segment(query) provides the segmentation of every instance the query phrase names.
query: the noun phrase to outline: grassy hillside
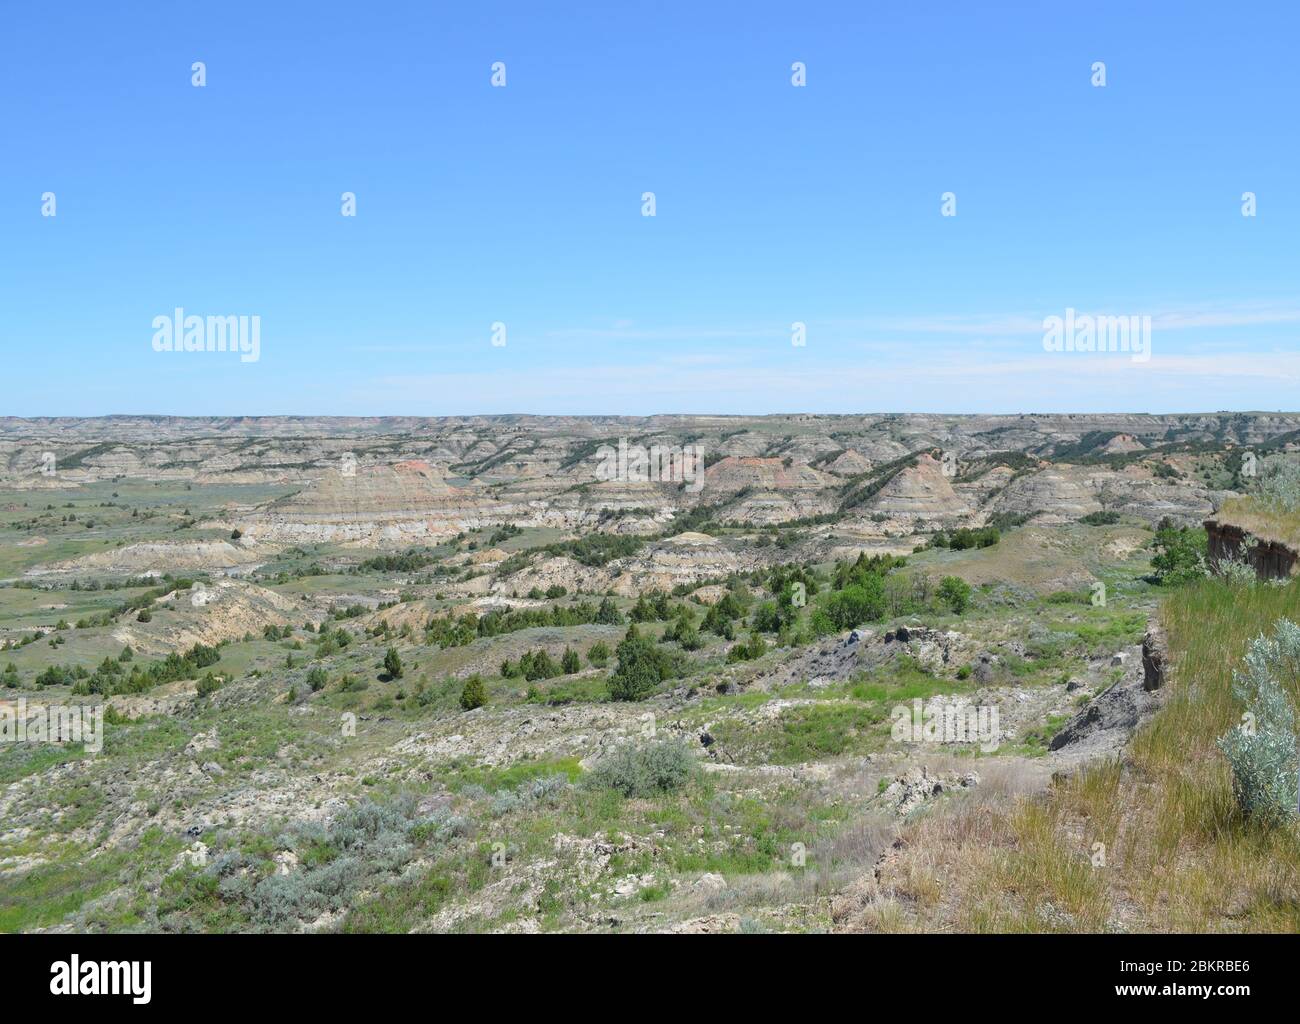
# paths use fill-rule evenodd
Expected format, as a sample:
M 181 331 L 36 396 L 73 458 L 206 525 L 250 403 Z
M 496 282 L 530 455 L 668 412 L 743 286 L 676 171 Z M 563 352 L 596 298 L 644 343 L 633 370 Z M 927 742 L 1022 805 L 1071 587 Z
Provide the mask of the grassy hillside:
M 903 850 L 882 872 L 880 890 L 862 894 L 844 915 L 854 926 L 890 930 L 1276 932 L 1300 932 L 1300 839 L 1294 826 L 1268 830 L 1245 819 L 1233 797 L 1231 772 L 1215 741 L 1240 722 L 1242 708 L 1232 695 L 1232 674 L 1253 637 L 1270 632 L 1279 617 L 1300 621 L 1300 586 L 1241 586 L 1208 579 L 1174 592 L 1160 610 L 1174 665 L 1165 704 L 1136 735 L 1126 758 L 1098 763 L 1057 784 L 1045 795 L 1024 794 L 1016 779 L 1004 779 L 969 799 L 907 826 Z M 1294 704 L 1300 697 L 1300 677 L 1283 681 Z

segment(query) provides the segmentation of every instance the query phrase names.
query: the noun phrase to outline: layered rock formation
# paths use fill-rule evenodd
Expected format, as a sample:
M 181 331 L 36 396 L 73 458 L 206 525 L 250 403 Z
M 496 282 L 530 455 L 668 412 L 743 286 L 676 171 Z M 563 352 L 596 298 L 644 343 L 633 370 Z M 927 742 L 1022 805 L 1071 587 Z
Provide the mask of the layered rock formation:
M 170 481 L 232 487 L 232 508 L 212 528 L 240 529 L 250 544 L 340 543 L 386 548 L 440 540 L 469 529 L 508 523 L 566 531 L 656 535 L 684 512 L 703 505 L 717 521 L 759 527 L 818 517 L 843 516 L 847 529 L 869 542 L 905 544 L 917 531 L 982 524 L 996 517 L 1034 517 L 1042 523 L 1064 523 L 1100 511 L 1195 522 L 1211 514 L 1222 496 L 1210 481 L 1230 482 L 1229 453 L 1254 444 L 1282 450 L 1300 430 L 1300 415 L 1280 414 L 1156 416 L 1112 414 L 1043 416 L 847 416 L 465 417 L 442 419 L 113 417 L 102 419 L 0 419 L 0 485 L 14 489 L 52 491 L 122 480 Z M 600 447 L 621 444 L 700 447 L 709 465 L 700 489 L 672 480 L 609 479 L 598 474 Z M 956 457 L 957 474 L 949 478 L 929 451 Z M 884 481 L 889 466 L 911 457 L 916 463 Z
M 954 489 L 950 479 L 944 472 L 942 463 L 926 452 L 917 457 L 915 466 L 904 467 L 868 501 L 867 506 L 875 512 L 925 521 L 949 522 L 971 514 L 972 510 Z

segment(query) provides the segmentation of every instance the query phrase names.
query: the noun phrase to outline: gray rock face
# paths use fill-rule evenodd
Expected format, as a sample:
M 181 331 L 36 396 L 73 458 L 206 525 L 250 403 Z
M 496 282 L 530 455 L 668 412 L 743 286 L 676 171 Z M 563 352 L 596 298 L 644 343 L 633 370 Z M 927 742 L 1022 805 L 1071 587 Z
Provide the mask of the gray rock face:
M 1093 699 L 1052 738 L 1049 749 L 1068 753 L 1080 758 L 1097 756 L 1123 746 L 1141 722 L 1158 708 L 1164 694 L 1147 685 L 1145 672 L 1139 673 L 1134 665 L 1126 670 L 1125 677 Z M 1144 643 L 1144 668 L 1146 662 Z

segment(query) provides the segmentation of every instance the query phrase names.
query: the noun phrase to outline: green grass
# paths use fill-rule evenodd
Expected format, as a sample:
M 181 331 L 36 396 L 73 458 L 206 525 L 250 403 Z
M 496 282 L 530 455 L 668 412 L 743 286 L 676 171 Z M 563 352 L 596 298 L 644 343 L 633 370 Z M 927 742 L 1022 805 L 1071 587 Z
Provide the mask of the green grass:
M 478 785 L 490 792 L 512 789 L 526 782 L 557 775 L 563 775 L 571 782 L 576 781 L 583 772 L 577 757 L 533 761 L 521 760 L 504 769 L 481 766 L 452 767 L 451 778 L 459 789 L 469 785 Z
M 468 896 L 492 881 L 491 848 L 489 844 L 441 860 L 418 878 L 387 884 L 377 894 L 348 911 L 342 926 L 343 933 L 406 933 L 438 912 L 454 897 Z
M 826 701 L 785 709 L 777 719 L 757 727 L 741 721 L 730 720 L 718 723 L 714 731 L 715 738 L 726 750 L 743 752 L 745 761 L 791 764 L 830 758 L 851 752 L 862 752 L 880 743 L 880 725 L 888 716 L 882 708 L 856 703 Z
M 155 828 L 146 831 L 134 849 L 120 849 L 96 856 L 90 851 L 77 851 L 66 855 L 61 862 L 37 867 L 0 885 L 0 933 L 21 932 L 57 924 L 92 900 L 116 888 L 121 880 L 130 886 L 164 864 L 182 848 L 182 841 Z

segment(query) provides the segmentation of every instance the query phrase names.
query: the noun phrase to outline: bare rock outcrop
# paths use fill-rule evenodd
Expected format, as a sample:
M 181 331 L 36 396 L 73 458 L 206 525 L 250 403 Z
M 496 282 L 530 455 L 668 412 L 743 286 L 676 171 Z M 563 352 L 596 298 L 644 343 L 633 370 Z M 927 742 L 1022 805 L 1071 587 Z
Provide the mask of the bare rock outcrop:
M 1126 659 L 1127 668 L 1122 679 L 1089 702 L 1052 738 L 1048 749 L 1064 756 L 1067 761 L 1078 763 L 1117 752 L 1122 749 L 1139 725 L 1158 709 L 1167 691 L 1160 687 L 1147 686 L 1146 657 L 1147 653 L 1144 645 L 1141 671 L 1133 659 Z
M 1158 622 L 1152 622 L 1144 637 L 1142 646 L 1143 686 L 1146 691 L 1159 690 L 1165 684 L 1169 663 L 1168 641 L 1163 629 Z
M 916 464 L 899 471 L 868 503 L 871 510 L 888 515 L 914 517 L 926 520 L 948 520 L 967 515 L 972 511 L 965 501 L 954 489 L 940 462 L 926 452 L 917 457 Z

